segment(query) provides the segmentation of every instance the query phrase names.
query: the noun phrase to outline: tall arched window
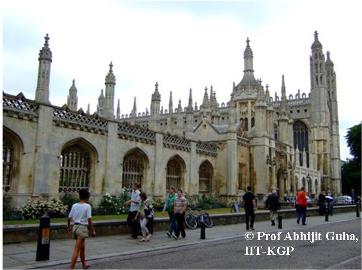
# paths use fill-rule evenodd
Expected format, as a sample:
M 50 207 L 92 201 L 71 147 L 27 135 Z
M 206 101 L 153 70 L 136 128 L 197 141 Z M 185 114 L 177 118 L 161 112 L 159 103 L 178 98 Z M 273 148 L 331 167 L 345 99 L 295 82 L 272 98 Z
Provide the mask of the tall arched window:
M 304 187 L 304 191 L 306 191 L 306 180 L 304 176 L 302 179 L 302 187 Z
M 181 157 L 177 156 L 174 157 L 168 161 L 167 165 L 166 184 L 166 188 L 168 188 L 171 186 L 175 187 L 176 189 L 181 188 L 182 188 L 182 182 L 185 169 L 185 164 Z
M 60 157 L 60 171 L 59 192 L 76 192 L 83 188 L 89 188 L 89 184 L 91 168 L 91 160 L 90 153 L 80 145 L 76 144 L 68 147 L 63 150 Z
M 300 151 L 300 155 L 299 157 L 300 161 L 300 165 L 309 167 L 309 162 L 308 133 L 308 128 L 302 121 L 296 120 L 293 125 L 294 141 L 294 148 L 299 150 Z M 307 164 L 303 164 L 303 150 L 307 151 L 306 152 L 306 160 Z
M 319 180 L 315 179 L 315 192 L 317 195 L 318 191 L 318 181 Z
M 14 148 L 12 144 L 8 139 L 4 138 L 3 143 L 3 190 L 4 192 L 8 192 L 10 190 L 11 186 L 12 172 L 13 164 L 14 152 Z
M 148 159 L 145 153 L 141 149 L 136 148 L 128 152 L 125 156 L 123 162 L 122 185 L 123 188 L 131 189 L 134 183 L 138 183 L 141 187 L 145 180 L 146 170 L 148 163 Z
M 199 172 L 199 193 L 205 193 L 203 194 L 210 193 L 211 191 L 212 180 L 213 174 L 213 168 L 210 162 L 206 160 L 200 165 Z

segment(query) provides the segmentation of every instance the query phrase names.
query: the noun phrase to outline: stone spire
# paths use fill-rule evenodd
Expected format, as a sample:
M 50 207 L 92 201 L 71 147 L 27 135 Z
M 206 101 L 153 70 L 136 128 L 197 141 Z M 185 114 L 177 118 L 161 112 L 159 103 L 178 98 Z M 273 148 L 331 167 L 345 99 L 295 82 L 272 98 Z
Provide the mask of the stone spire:
M 38 76 L 36 92 L 35 99 L 36 101 L 44 103 L 50 103 L 49 100 L 49 90 L 50 76 L 52 57 L 52 53 L 49 47 L 49 37 L 47 33 L 45 37 L 44 36 L 45 41 L 44 45 L 40 51 L 38 61 L 39 61 L 38 72 Z
M 87 111 L 88 116 L 90 113 L 90 104 L 88 102 Z
M 182 109 L 181 100 L 180 98 L 178 105 L 177 112 L 180 113 L 182 112 Z
M 172 95 L 172 91 L 170 91 L 169 102 L 169 114 L 172 114 L 173 112 L 173 102 Z
M 156 82 L 155 85 L 155 90 L 153 94 L 152 95 L 152 101 L 161 101 L 161 97 L 159 92 L 158 89 L 158 82 Z
M 250 41 L 248 37 L 246 41 L 247 45 L 244 52 L 244 75 L 242 80 L 237 87 L 239 89 L 257 89 L 259 88 L 259 84 L 257 80 L 256 80 L 254 76 L 253 61 L 253 54 L 252 50 L 250 46 Z
M 313 49 L 311 50 L 316 49 L 318 49 L 316 48 L 322 49 L 322 45 L 319 40 L 318 37 L 318 33 L 316 30 L 314 33 L 314 41 L 311 47 Z
M 116 117 L 119 121 L 120 117 L 120 99 L 118 99 L 117 108 L 116 115 Z
M 77 111 L 77 104 L 78 100 L 77 93 L 77 89 L 75 85 L 75 81 L 73 78 L 72 86 L 70 87 L 68 96 L 67 101 L 67 105 L 70 110 Z
M 109 71 L 105 79 L 105 117 L 109 118 L 110 119 L 114 119 L 114 92 L 116 81 L 115 77 L 113 73 L 113 66 L 112 62 L 110 62 L 109 67 Z
M 192 93 L 192 89 L 190 88 L 189 92 L 189 96 L 188 103 L 187 112 L 192 112 L 193 110 L 193 106 Z
M 282 75 L 282 79 L 281 94 L 281 102 L 280 109 L 282 114 L 286 114 L 287 110 L 288 103 L 287 105 L 286 90 L 284 76 L 285 75 Z
M 205 108 L 209 106 L 209 100 L 208 93 L 208 89 L 209 88 L 205 87 L 204 98 L 203 96 L 203 101 L 200 107 Z
M 134 97 L 134 101 L 133 108 L 131 112 L 130 116 L 135 117 L 137 116 L 137 108 L 136 101 L 136 97 Z
M 100 115 L 98 116 L 104 117 L 105 115 L 104 116 L 105 104 L 105 99 L 103 91 L 103 89 L 101 89 L 101 93 L 98 99 L 97 112 Z

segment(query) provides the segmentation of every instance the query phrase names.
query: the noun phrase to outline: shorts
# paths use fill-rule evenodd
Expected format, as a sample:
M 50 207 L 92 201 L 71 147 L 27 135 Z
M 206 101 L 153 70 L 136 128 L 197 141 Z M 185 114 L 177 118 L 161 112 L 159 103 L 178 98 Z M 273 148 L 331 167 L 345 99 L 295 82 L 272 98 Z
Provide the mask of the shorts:
M 86 225 L 76 224 L 78 225 L 73 225 L 72 234 L 73 239 L 84 239 L 89 237 L 88 230 L 88 226 Z

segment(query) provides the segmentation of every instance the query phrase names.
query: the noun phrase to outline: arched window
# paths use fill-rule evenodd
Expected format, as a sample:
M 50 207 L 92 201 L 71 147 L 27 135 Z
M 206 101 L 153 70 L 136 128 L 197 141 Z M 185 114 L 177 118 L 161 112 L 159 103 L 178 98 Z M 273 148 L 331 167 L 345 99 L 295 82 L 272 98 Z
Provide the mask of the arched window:
M 12 170 L 13 166 L 14 152 L 14 148 L 11 142 L 6 138 L 4 138 L 3 141 L 3 190 L 4 192 L 8 192 L 11 188 Z
M 64 149 L 61 153 L 60 160 L 60 171 L 59 192 L 76 192 L 83 188 L 89 188 L 90 177 L 91 169 L 91 156 L 89 152 L 82 145 L 78 144 L 72 144 Z
M 317 195 L 318 191 L 318 181 L 319 180 L 315 179 L 315 192 Z
M 306 180 L 303 176 L 302 181 L 302 187 L 304 187 L 304 191 L 306 191 Z
M 299 150 L 300 154 L 299 158 L 300 160 L 300 164 L 309 167 L 309 163 L 308 134 L 308 128 L 302 121 L 296 120 L 293 125 L 294 143 L 294 148 Z M 307 164 L 303 164 L 303 153 L 304 149 L 306 152 L 306 158 Z
M 145 180 L 146 170 L 148 166 L 148 158 L 144 152 L 137 148 L 132 150 L 125 155 L 123 162 L 122 185 L 123 188 L 131 189 L 134 183 L 138 183 L 141 187 Z
M 171 186 L 175 187 L 176 189 L 181 188 L 182 188 L 182 183 L 185 166 L 184 162 L 181 157 L 177 156 L 174 157 L 168 161 L 167 165 L 166 184 L 166 188 L 168 188 Z
M 210 162 L 209 161 L 205 161 L 200 165 L 199 172 L 199 193 L 210 193 L 211 191 L 212 180 L 213 174 L 213 168 Z

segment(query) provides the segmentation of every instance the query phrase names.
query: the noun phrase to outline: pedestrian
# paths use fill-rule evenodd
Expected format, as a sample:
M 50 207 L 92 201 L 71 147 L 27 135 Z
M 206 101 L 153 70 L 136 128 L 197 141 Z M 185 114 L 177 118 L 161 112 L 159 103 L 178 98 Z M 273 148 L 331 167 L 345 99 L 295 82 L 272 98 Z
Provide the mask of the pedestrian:
M 297 221 L 298 225 L 300 223 L 300 219 L 302 219 L 302 225 L 307 225 L 306 222 L 306 217 L 307 199 L 306 192 L 304 191 L 304 187 L 301 187 L 300 191 L 297 194 L 298 215 Z
M 179 239 L 180 234 L 181 232 L 181 237 L 184 238 L 186 237 L 184 226 L 185 215 L 187 203 L 185 198 L 181 189 L 177 189 L 177 195 L 174 204 L 174 212 L 177 225 L 176 228 L 176 232 L 173 236 L 176 240 Z
M 172 185 L 169 189 L 169 194 L 168 192 L 167 200 L 165 203 L 164 209 L 168 212 L 170 223 L 169 228 L 167 232 L 167 235 L 170 239 L 172 235 L 174 237 L 175 237 L 176 229 L 176 223 L 174 211 L 174 203 L 176 198 L 175 189 Z
M 256 206 L 255 195 L 251 192 L 251 188 L 249 185 L 247 188 L 247 192 L 243 195 L 242 199 L 242 203 L 241 203 L 244 207 L 245 211 L 246 229 L 247 230 L 254 230 L 254 224 L 255 214 L 254 209 Z
M 72 238 L 76 240 L 75 246 L 73 252 L 71 260 L 71 264 L 70 268 L 74 269 L 79 255 L 80 257 L 83 269 L 87 269 L 91 266 L 85 262 L 85 239 L 90 235 L 95 236 L 96 234 L 94 227 L 92 222 L 91 207 L 88 203 L 90 196 L 90 192 L 86 189 L 79 189 L 79 198 L 80 202 L 73 204 L 71 210 L 69 214 L 67 223 L 68 227 L 68 233 L 72 232 Z M 71 226 L 71 220 L 74 223 Z
M 131 195 L 131 199 L 126 202 L 125 203 L 126 206 L 129 206 L 129 210 L 127 219 L 127 223 L 131 230 L 131 234 L 130 239 L 137 239 L 137 237 L 140 232 L 140 227 L 139 220 L 137 220 L 138 216 L 137 214 L 139 210 L 140 206 L 141 199 L 140 196 L 139 186 L 138 182 L 133 184 L 133 189 Z
M 334 198 L 331 192 L 329 191 L 328 191 L 326 196 L 325 197 L 327 203 L 327 207 L 326 211 L 327 210 L 329 215 L 333 215 L 333 208 L 334 202 Z
M 325 206 L 326 200 L 325 195 L 323 190 L 319 195 L 318 198 L 319 214 L 320 215 L 322 216 L 325 215 L 325 211 L 326 207 Z
M 139 241 L 148 241 L 151 239 L 153 231 L 153 224 L 154 212 L 153 207 L 151 202 L 147 197 L 147 196 L 145 192 L 141 192 L 140 194 L 141 202 L 141 206 L 138 212 L 142 234 L 143 238 Z M 138 218 L 137 216 L 136 219 Z
M 280 209 L 280 205 L 279 198 L 277 194 L 276 190 L 273 190 L 271 194 L 268 197 L 266 201 L 266 206 L 270 211 L 271 226 L 275 226 L 275 220 L 277 216 L 278 210 Z

